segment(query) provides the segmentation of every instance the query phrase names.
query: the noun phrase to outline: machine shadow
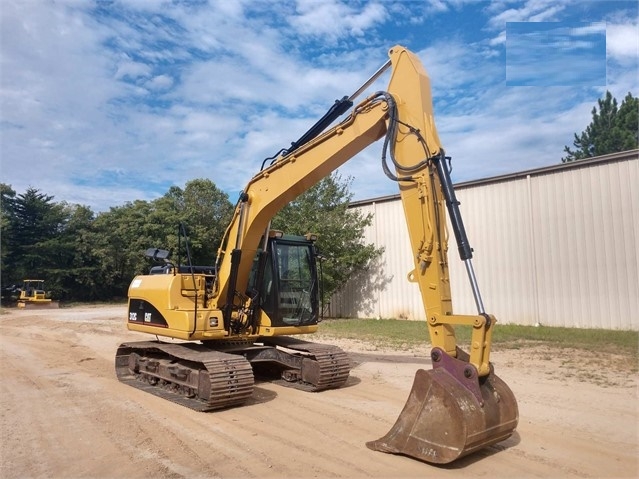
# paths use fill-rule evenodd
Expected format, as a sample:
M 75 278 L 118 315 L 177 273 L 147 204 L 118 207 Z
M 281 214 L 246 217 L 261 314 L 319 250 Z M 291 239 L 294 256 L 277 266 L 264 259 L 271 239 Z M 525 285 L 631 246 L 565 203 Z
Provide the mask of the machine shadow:
M 364 363 L 381 363 L 404 364 L 416 364 L 422 367 L 431 366 L 432 362 L 430 356 L 414 356 L 398 355 L 379 353 L 354 353 L 346 351 L 351 359 L 354 368 Z
M 486 458 L 497 454 L 501 452 L 516 446 L 521 442 L 521 437 L 517 431 L 514 431 L 509 438 L 501 442 L 475 452 L 459 459 L 449 464 L 442 465 L 438 466 L 444 469 L 449 469 L 451 470 L 462 469 L 471 465 L 477 462 L 482 461 Z
M 256 405 L 267 403 L 273 400 L 278 396 L 277 392 L 266 389 L 258 386 L 261 384 L 265 384 L 269 382 L 266 380 L 260 380 L 256 377 L 253 393 L 249 398 L 242 407 Z
M 275 399 L 278 395 L 277 391 L 273 391 L 259 386 L 262 385 L 272 384 L 278 388 L 296 389 L 293 385 L 288 385 L 282 380 L 274 381 L 273 379 L 266 376 L 255 376 L 255 385 L 251 396 L 244 405 L 255 405 L 267 403 Z M 361 383 L 361 379 L 351 374 L 343 385 L 338 388 L 334 389 L 338 391 L 342 389 L 353 387 Z M 320 394 L 325 391 L 319 391 Z

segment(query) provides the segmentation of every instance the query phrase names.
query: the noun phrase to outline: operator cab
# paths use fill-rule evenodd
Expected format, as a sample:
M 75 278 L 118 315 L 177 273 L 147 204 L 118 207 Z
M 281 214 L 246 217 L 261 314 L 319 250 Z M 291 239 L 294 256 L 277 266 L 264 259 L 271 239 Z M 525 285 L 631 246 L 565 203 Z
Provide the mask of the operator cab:
M 34 298 L 45 298 L 44 284 L 44 280 L 38 280 L 26 279 L 23 283 L 21 290 L 20 299 Z
M 299 236 L 287 235 L 272 231 L 268 243 L 267 252 L 261 284 L 255 284 L 258 280 L 259 253 L 254 263 L 249 284 L 254 291 L 258 291 L 261 297 L 260 305 L 262 309 L 270 318 L 272 326 L 299 326 L 317 324 L 319 316 L 319 284 L 316 265 L 317 252 L 313 235 Z

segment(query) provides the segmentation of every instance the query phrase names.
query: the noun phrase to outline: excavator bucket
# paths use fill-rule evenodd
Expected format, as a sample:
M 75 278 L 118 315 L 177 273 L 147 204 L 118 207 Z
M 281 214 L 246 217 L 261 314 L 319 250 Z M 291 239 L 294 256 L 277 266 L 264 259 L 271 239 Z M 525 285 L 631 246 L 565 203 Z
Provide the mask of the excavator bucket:
M 366 443 L 368 448 L 382 452 L 406 455 L 429 463 L 446 464 L 473 452 L 504 440 L 512 434 L 518 423 L 518 408 L 514 395 L 508 386 L 491 371 L 489 375 L 482 378 L 472 377 L 473 368 L 468 368 L 467 362 L 465 368 L 451 371 L 451 368 L 439 367 L 428 371 L 421 369 L 417 371 L 412 388 L 405 406 L 392 429 L 383 438 Z M 461 373 L 461 378 L 457 377 L 457 372 Z

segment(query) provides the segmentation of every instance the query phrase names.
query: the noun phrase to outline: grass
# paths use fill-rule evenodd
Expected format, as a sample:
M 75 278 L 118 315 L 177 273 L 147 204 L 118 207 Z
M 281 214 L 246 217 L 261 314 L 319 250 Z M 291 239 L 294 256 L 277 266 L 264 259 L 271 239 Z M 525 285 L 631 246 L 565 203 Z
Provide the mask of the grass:
M 637 362 L 639 358 L 639 332 L 598 329 L 585 329 L 543 326 L 539 327 L 500 324 L 493 330 L 493 347 L 509 349 L 515 349 L 528 346 L 540 345 L 560 349 L 574 349 L 611 354 L 619 354 Z M 336 320 L 326 320 L 319 325 L 321 335 L 357 340 L 393 349 L 402 349 L 422 346 L 429 341 L 426 324 L 419 321 L 412 321 L 381 319 L 340 319 Z M 464 345 L 470 341 L 471 327 L 456 327 L 456 336 L 460 344 Z

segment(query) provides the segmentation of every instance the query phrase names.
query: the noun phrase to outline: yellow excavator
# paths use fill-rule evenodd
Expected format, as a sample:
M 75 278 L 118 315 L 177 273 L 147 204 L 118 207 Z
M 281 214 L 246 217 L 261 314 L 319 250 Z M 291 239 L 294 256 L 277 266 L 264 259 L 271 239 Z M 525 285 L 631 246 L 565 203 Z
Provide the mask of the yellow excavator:
M 59 308 L 59 303 L 47 297 L 47 294 L 44 289 L 44 280 L 38 279 L 24 279 L 21 289 L 19 288 L 20 293 L 18 297 L 17 304 L 18 308 L 25 309 L 55 309 Z
M 120 381 L 202 412 L 243 404 L 252 394 L 255 376 L 270 377 L 276 382 L 310 391 L 341 387 L 349 378 L 350 364 L 347 354 L 338 347 L 296 339 L 297 335 L 313 333 L 318 329 L 319 302 L 314 235 L 290 236 L 270 229 L 271 218 L 282 208 L 372 143 L 383 138 L 382 169 L 387 176 L 398 184 L 410 237 L 414 267 L 407 280 L 419 284 L 431 340 L 433 370 L 418 370 L 405 406 L 391 430 L 383 438 L 366 444 L 372 450 L 401 454 L 435 464 L 444 464 L 510 437 L 518 423 L 517 401 L 508 386 L 494 374 L 489 358 L 495 318 L 485 312 L 472 265 L 472 250 L 468 242 L 450 176 L 449 163 L 435 128 L 429 78 L 417 56 L 400 45 L 389 50 L 389 60 L 352 96 L 342 98 L 300 139 L 265 161 L 243 191 L 224 236 L 214 266 L 193 266 L 186 242 L 186 264 L 173 263 L 167 250 L 149 248 L 146 255 L 163 264 L 133 279 L 129 289 L 128 329 L 174 339 L 123 343 L 116 352 L 116 372 Z M 446 212 L 450 217 L 460 256 L 466 266 L 478 314 L 461 315 L 453 314 L 448 270 Z M 391 69 L 388 89 L 372 94 L 353 107 L 353 101 L 387 70 Z M 454 330 L 459 324 L 472 327 L 469 354 L 459 349 Z M 335 126 L 330 126 L 348 111 L 347 117 Z

